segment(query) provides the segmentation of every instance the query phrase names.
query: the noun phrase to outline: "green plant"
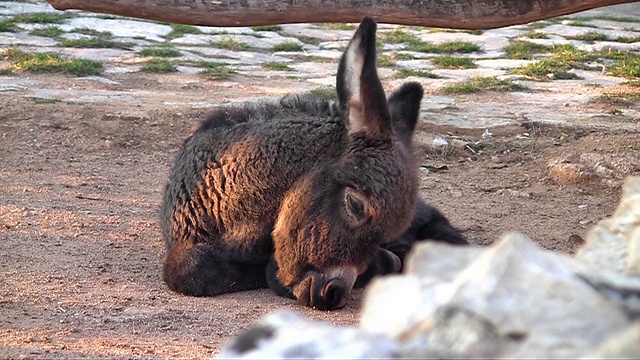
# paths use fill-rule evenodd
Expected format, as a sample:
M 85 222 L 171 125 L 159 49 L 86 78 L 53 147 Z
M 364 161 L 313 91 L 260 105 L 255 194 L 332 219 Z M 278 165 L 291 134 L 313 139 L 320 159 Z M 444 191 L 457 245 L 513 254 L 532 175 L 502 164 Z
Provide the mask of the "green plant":
M 416 57 L 409 53 L 398 53 L 394 55 L 394 59 L 397 60 L 412 60 L 416 59 Z
M 379 56 L 377 59 L 377 65 L 381 67 L 392 67 L 396 66 L 396 64 L 391 57 L 387 56 Z
M 547 46 L 533 43 L 528 41 L 514 40 L 510 40 L 508 45 L 504 49 L 507 58 L 512 59 L 528 59 L 532 58 L 534 54 L 549 52 L 551 48 Z
M 592 69 L 585 65 L 586 62 L 596 59 L 596 56 L 585 51 L 579 50 L 570 44 L 554 46 L 549 57 L 532 64 L 513 69 L 513 73 L 524 75 L 536 80 L 541 81 L 549 80 L 549 75 L 554 79 L 578 79 L 579 76 L 569 71 L 572 69 L 583 69 L 588 70 Z
M 378 33 L 379 43 L 387 43 L 396 44 L 403 43 L 416 45 L 419 44 L 423 44 L 425 43 L 415 35 L 411 33 L 399 29 L 391 31 L 383 32 Z
M 182 55 L 180 51 L 170 46 L 165 45 L 163 46 L 157 46 L 147 47 L 143 49 L 138 52 L 139 55 L 149 57 L 162 57 L 166 58 L 171 57 L 178 57 Z
M 335 87 L 331 86 L 327 86 L 325 87 L 321 87 L 310 90 L 310 94 L 315 96 L 321 98 L 332 100 L 337 100 L 338 98 L 337 91 Z
M 433 78 L 431 79 L 440 78 L 438 75 L 428 71 L 419 70 L 403 69 L 399 69 L 394 77 L 399 78 L 405 78 L 413 76 L 414 77 Z
M 38 36 L 53 38 L 58 38 L 63 32 L 59 27 L 55 26 L 48 26 L 46 27 L 32 30 L 30 33 L 31 35 Z
M 357 29 L 357 25 L 346 23 L 325 23 L 321 25 L 323 29 L 336 30 L 345 30 L 352 31 Z
M 14 16 L 13 20 L 18 23 L 45 24 L 61 24 L 67 19 L 71 17 L 71 15 L 67 13 L 63 14 L 59 13 L 51 13 L 41 12 L 39 13 L 29 13 L 21 14 Z
M 289 71 L 293 70 L 286 64 L 281 62 L 266 62 L 261 64 L 262 67 L 266 69 L 272 70 L 283 71 Z
M 121 42 L 115 41 L 99 38 L 91 38 L 89 39 L 84 39 L 64 40 L 60 42 L 60 46 L 64 47 L 85 48 L 110 48 L 129 49 L 135 45 L 134 43 L 130 42 Z
M 448 55 L 442 55 L 432 59 L 433 64 L 440 68 L 457 69 L 471 69 L 477 67 L 472 59 L 464 57 L 456 57 Z
M 508 92 L 511 91 L 520 91 L 525 89 L 525 87 L 510 80 L 502 80 L 495 77 L 474 77 L 466 81 L 457 83 L 444 87 L 441 91 L 446 94 L 458 94 L 473 93 L 487 90 L 492 91 Z
M 57 103 L 63 101 L 58 98 L 47 98 L 33 97 L 28 98 L 33 102 L 37 104 L 48 104 Z
M 523 36 L 532 39 L 548 39 L 548 37 L 545 33 L 541 32 L 533 31 L 531 31 L 527 33 L 522 35 Z
M 107 31 L 97 31 L 97 30 L 86 27 L 82 27 L 74 30 L 75 33 L 79 33 L 82 34 L 96 37 L 104 39 L 111 39 L 113 36 L 111 32 Z
M 236 71 L 229 67 L 226 63 L 209 61 L 201 61 L 197 64 L 206 69 L 201 72 L 204 77 L 210 80 L 221 80 L 226 79 L 230 77 L 234 74 L 236 74 Z
M 628 37 L 620 36 L 622 37 L 618 37 L 614 40 L 617 42 L 626 43 L 631 43 L 640 42 L 640 36 L 634 37 Z
M 437 44 L 428 43 L 424 42 L 416 44 L 410 44 L 407 48 L 407 50 L 419 52 L 430 53 L 468 53 L 481 51 L 480 45 L 469 42 L 461 41 L 447 41 L 442 43 L 435 45 Z
M 65 57 L 61 55 L 52 53 L 29 53 L 13 48 L 9 48 L 0 53 L 1 56 L 6 57 L 7 60 L 12 63 L 11 70 L 26 71 L 33 73 L 41 73 L 45 72 L 56 73 L 65 73 L 79 76 L 96 75 L 100 74 L 104 65 L 99 62 L 91 60 Z
M 0 20 L 0 32 L 14 32 L 16 31 L 15 24 L 15 20 L 13 19 L 7 19 L 3 20 Z
M 571 26 L 580 27 L 597 28 L 597 26 L 593 25 L 579 19 L 575 19 L 577 20 L 571 20 L 566 23 Z
M 170 40 L 176 38 L 182 37 L 186 34 L 202 34 L 201 30 L 194 26 L 181 24 L 169 24 L 173 30 L 165 36 L 165 39 Z
M 266 25 L 262 26 L 256 26 L 251 28 L 255 31 L 266 31 L 277 32 L 282 31 L 282 27 L 278 25 Z
M 640 55 L 633 53 L 629 52 L 621 53 L 617 59 L 615 59 L 615 64 L 609 68 L 608 74 L 612 75 L 626 78 L 631 79 L 636 79 L 640 78 Z
M 640 19 L 639 19 L 635 17 L 621 17 L 613 15 L 603 14 L 599 14 L 601 15 L 589 16 L 584 16 L 573 18 L 580 21 L 600 20 L 611 21 L 622 22 L 639 23 Z
M 604 41 L 608 40 L 608 37 L 604 34 L 596 32 L 587 32 L 587 33 L 573 37 L 573 39 L 585 41 L 585 42 L 592 43 L 596 41 Z
M 303 49 L 302 45 L 296 42 L 285 42 L 278 44 L 274 45 L 272 49 L 273 51 L 288 52 L 293 52 L 302 51 Z
M 245 43 L 239 42 L 230 37 L 223 37 L 220 41 L 210 44 L 216 47 L 235 51 L 250 49 L 252 47 L 251 46 Z
M 152 58 L 147 61 L 145 65 L 142 67 L 142 71 L 152 73 L 163 73 L 176 72 L 177 70 L 176 66 L 168 60 L 163 58 Z

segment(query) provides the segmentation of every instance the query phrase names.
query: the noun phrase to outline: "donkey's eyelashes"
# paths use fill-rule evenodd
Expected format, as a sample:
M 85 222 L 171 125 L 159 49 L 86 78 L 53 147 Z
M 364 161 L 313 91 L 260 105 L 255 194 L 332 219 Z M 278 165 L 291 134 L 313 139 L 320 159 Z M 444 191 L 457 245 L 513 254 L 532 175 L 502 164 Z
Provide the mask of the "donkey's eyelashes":
M 344 207 L 347 220 L 352 227 L 358 227 L 365 223 L 369 216 L 369 201 L 365 195 L 354 189 L 350 188 L 346 188 L 344 194 Z

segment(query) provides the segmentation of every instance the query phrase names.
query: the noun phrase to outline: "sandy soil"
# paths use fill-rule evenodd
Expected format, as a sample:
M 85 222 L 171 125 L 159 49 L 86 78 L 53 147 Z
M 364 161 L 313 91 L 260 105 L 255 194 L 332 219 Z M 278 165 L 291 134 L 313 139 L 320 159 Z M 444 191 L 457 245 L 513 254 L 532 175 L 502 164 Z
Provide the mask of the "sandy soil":
M 214 83 L 188 87 L 185 75 L 157 75 L 131 74 L 112 76 L 121 85 L 106 85 L 45 74 L 34 77 L 51 88 L 83 90 L 127 90 L 145 97 L 145 103 L 43 103 L 25 98 L 21 91 L 1 93 L 0 108 L 0 334 L 0 358 L 67 358 L 208 357 L 262 316 L 278 308 L 294 309 L 309 317 L 337 324 L 356 324 L 364 291 L 355 291 L 346 309 L 326 313 L 303 308 L 288 299 L 279 298 L 267 290 L 245 292 L 212 298 L 190 298 L 170 292 L 161 281 L 160 272 L 164 251 L 156 218 L 166 176 L 181 140 L 204 111 L 167 105 L 165 101 L 222 101 L 252 95 L 271 95 L 298 87 L 293 79 L 282 83 L 279 89 L 260 88 L 254 80 L 237 79 L 241 86 L 227 87 Z M 422 194 L 441 209 L 478 245 L 489 245 L 507 231 L 523 231 L 545 248 L 571 253 L 581 244 L 573 234 L 583 237 L 594 223 L 612 213 L 619 199 L 621 178 L 627 174 L 640 174 L 640 169 L 633 166 L 608 175 L 608 181 L 590 177 L 576 185 L 562 185 L 550 178 L 546 169 L 550 160 L 570 155 L 588 153 L 616 159 L 640 153 L 639 133 L 606 128 L 548 126 L 532 122 L 492 129 L 493 138 L 482 139 L 483 129 L 463 129 L 423 124 L 418 135 L 420 161 L 423 166 Z M 427 146 L 433 133 L 472 142 L 470 146 L 440 150 Z M 459 97 L 458 102 L 479 101 L 479 97 L 503 97 L 508 95 L 492 93 Z M 588 106 L 619 108 L 621 104 L 595 103 Z

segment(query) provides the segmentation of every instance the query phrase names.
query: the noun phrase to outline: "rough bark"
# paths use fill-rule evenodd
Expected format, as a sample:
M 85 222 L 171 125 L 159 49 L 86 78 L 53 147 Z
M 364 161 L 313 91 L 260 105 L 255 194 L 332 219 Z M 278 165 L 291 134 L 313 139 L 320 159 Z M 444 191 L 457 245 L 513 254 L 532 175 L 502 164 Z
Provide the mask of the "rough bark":
M 60 10 L 75 9 L 184 24 L 218 26 L 251 26 L 289 23 L 326 22 L 359 22 L 364 15 L 373 16 L 378 22 L 409 25 L 466 29 L 487 29 L 526 23 L 604 6 L 634 2 L 638 0 L 427 0 L 423 1 L 405 0 L 350 1 L 346 0 L 212 0 L 46 0 L 55 8 Z

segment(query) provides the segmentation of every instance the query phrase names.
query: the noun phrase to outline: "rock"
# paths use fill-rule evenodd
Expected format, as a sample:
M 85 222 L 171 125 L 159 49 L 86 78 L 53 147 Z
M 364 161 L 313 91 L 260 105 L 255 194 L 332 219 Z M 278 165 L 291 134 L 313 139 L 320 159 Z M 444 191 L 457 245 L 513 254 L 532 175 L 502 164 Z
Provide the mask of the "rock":
M 306 320 L 293 312 L 280 310 L 268 316 L 225 346 L 216 358 L 276 358 L 285 359 L 346 358 L 355 359 L 382 358 L 397 358 L 399 351 L 398 342 L 354 327 L 342 327 L 338 328 L 321 322 Z
M 613 216 L 600 222 L 588 232 L 586 243 L 576 254 L 577 258 L 590 264 L 602 268 L 607 268 L 622 272 L 640 273 L 640 177 L 629 177 L 624 184 L 621 201 Z
M 552 159 L 548 162 L 546 170 L 551 179 L 560 185 L 584 185 L 590 183 L 600 184 L 609 187 L 616 187 L 620 185 L 625 177 L 633 173 L 640 164 L 640 160 L 633 154 L 628 154 L 621 156 L 597 153 L 578 153 L 574 154 L 570 154 L 560 158 Z
M 598 280 L 584 265 L 566 255 L 552 253 L 541 249 L 522 234 L 510 234 L 492 248 L 480 249 L 471 247 L 455 248 L 440 244 L 426 243 L 416 246 L 409 259 L 408 274 L 401 276 L 380 278 L 373 283 L 367 291 L 361 323 L 363 329 L 401 340 L 403 357 L 570 357 L 585 356 L 594 352 L 607 336 L 629 327 L 629 315 L 631 310 L 601 293 L 603 286 L 596 290 L 592 284 Z M 640 278 L 626 284 L 613 273 L 599 279 L 610 286 L 608 290 L 621 296 L 623 292 L 640 292 Z
M 625 358 L 631 359 L 638 358 L 640 351 L 640 323 L 636 323 L 620 333 L 610 337 L 594 354 L 588 356 L 588 358 L 616 358 L 620 359 Z

